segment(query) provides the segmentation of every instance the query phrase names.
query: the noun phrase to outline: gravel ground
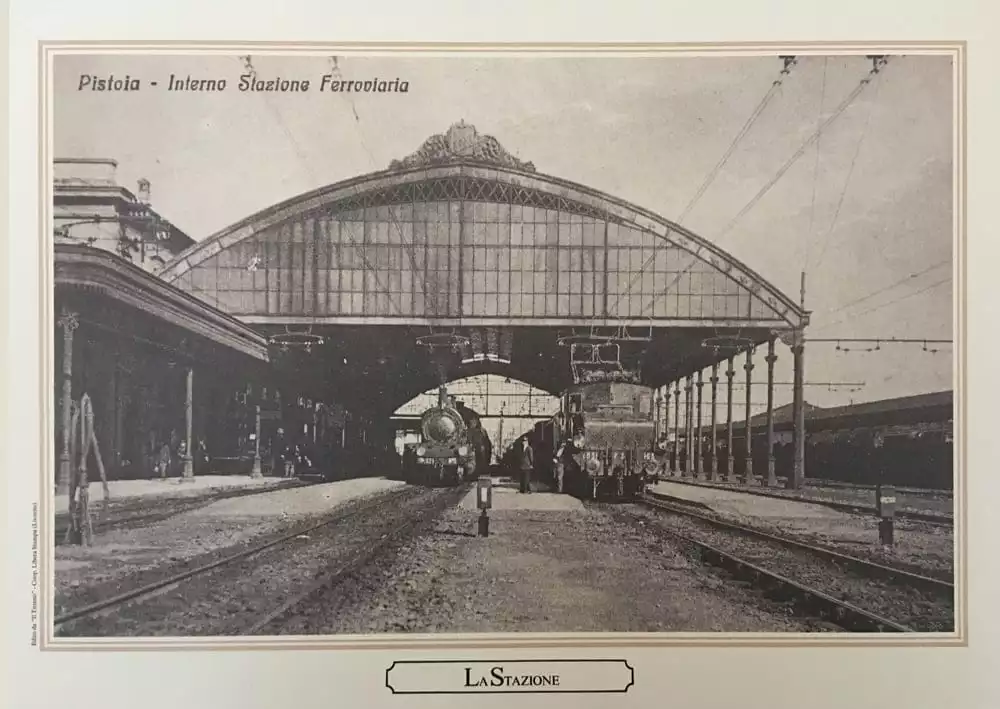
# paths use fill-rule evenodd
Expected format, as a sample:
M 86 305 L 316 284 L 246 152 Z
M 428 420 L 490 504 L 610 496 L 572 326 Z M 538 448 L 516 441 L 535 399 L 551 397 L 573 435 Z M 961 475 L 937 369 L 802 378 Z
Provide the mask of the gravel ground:
M 404 483 L 369 478 L 279 490 L 246 497 L 221 500 L 141 528 L 114 529 L 96 535 L 92 547 L 63 545 L 55 548 L 55 607 L 57 615 L 68 608 L 118 593 L 127 585 L 139 585 L 165 573 L 164 568 L 181 563 L 193 564 L 229 549 L 237 548 L 307 521 L 336 507 L 404 487 Z
M 333 571 L 368 561 L 370 556 L 390 552 L 389 546 L 398 541 L 399 527 L 429 521 L 445 506 L 455 505 L 462 490 L 430 490 L 408 487 L 336 510 L 332 523 L 256 554 L 165 588 L 159 594 L 109 610 L 101 616 L 74 621 L 60 628 L 59 635 L 96 636 L 193 636 L 242 634 L 287 602 L 292 602 Z
M 489 538 L 475 537 L 477 512 L 460 506 L 446 511 L 429 533 L 414 539 L 401 550 L 394 562 L 374 566 L 356 581 L 358 591 L 352 601 L 313 605 L 306 625 L 326 633 L 470 633 L 485 632 L 810 631 L 831 629 L 825 624 L 789 618 L 787 609 L 727 583 L 724 576 L 689 559 L 680 548 L 649 532 L 618 523 L 604 512 L 582 509 L 565 511 L 509 509 L 492 511 Z M 281 632 L 301 632 L 302 618 Z
M 719 529 L 705 522 L 685 516 L 639 506 L 630 505 L 616 509 L 615 516 L 621 519 L 631 518 L 643 523 L 682 534 L 810 587 L 917 630 L 927 632 L 951 632 L 954 626 L 953 599 L 945 599 L 936 594 L 889 581 L 866 576 L 851 568 L 844 568 L 800 550 L 793 549 L 734 531 Z
M 877 517 L 847 513 L 820 506 L 722 491 L 707 490 L 681 485 L 666 485 L 661 483 L 653 490 L 661 490 L 670 495 L 701 502 L 721 519 L 796 539 L 906 570 L 950 581 L 954 578 L 954 531 L 952 527 L 898 518 L 895 523 L 894 546 L 886 549 L 879 542 Z

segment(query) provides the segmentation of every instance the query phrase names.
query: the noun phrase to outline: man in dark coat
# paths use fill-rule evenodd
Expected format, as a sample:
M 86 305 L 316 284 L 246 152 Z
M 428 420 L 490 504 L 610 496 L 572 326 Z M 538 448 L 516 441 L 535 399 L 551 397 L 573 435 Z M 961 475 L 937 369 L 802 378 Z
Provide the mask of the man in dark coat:
M 520 488 L 521 493 L 530 493 L 530 477 L 533 470 L 533 452 L 529 441 L 526 437 L 522 442 L 522 447 L 519 458 Z

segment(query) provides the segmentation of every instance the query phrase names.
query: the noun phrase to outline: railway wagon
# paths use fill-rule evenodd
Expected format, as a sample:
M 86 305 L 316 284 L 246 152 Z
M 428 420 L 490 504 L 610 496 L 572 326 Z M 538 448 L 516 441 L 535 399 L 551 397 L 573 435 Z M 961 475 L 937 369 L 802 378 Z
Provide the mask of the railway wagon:
M 486 470 L 492 453 L 489 437 L 482 428 L 478 415 L 448 396 L 444 387 L 439 390 L 439 400 L 437 405 L 422 412 L 420 425 L 421 441 L 416 444 L 411 444 L 404 450 L 403 471 L 404 479 L 411 484 L 434 486 L 453 486 L 475 478 L 478 470 Z
M 808 478 L 853 484 L 872 485 L 878 482 L 900 486 L 948 490 L 953 487 L 953 396 L 951 390 L 832 408 L 810 407 L 806 413 L 805 467 Z M 793 467 L 792 426 L 789 406 L 775 411 L 774 457 L 777 477 L 791 475 Z M 753 466 L 755 471 L 766 471 L 768 462 L 766 428 L 762 415 L 751 420 Z M 734 437 L 734 466 L 737 476 L 743 472 L 744 431 L 737 427 Z M 724 430 L 717 433 L 718 460 L 724 470 L 727 454 L 724 448 Z M 705 437 L 705 451 L 712 443 L 709 429 Z M 873 445 L 877 437 L 881 442 L 880 448 Z
M 649 387 L 621 382 L 603 382 L 575 386 L 564 394 L 559 411 L 553 418 L 538 425 L 532 435 L 536 464 L 542 474 L 550 477 L 556 489 L 580 498 L 621 500 L 634 498 L 643 491 L 647 478 L 655 474 L 660 464 L 655 437 L 653 394 Z

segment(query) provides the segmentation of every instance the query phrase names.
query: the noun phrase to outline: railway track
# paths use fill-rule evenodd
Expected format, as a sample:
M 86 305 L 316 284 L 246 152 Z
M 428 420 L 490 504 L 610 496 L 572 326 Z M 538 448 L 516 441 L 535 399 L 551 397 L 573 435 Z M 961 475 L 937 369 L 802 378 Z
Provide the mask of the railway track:
M 256 634 L 292 613 L 294 608 L 322 590 L 331 588 L 405 537 L 448 505 L 456 503 L 467 487 L 457 489 L 430 491 L 406 487 L 351 506 L 350 502 L 318 521 L 299 526 L 242 550 L 179 572 L 161 574 L 157 579 L 115 595 L 59 614 L 53 622 L 58 635 L 155 634 Z M 113 615 L 112 629 L 102 627 L 101 620 Z M 304 584 L 304 589 L 289 594 L 289 586 Z M 225 589 L 235 586 L 241 592 L 233 595 Z M 296 574 L 312 577 L 296 581 Z
M 877 514 L 876 507 L 850 503 L 833 501 L 794 495 L 788 495 L 755 489 L 699 483 L 695 481 L 664 477 L 663 481 L 685 485 L 733 491 L 758 496 L 823 506 L 840 511 L 869 516 Z M 933 513 L 902 509 L 897 509 L 894 514 L 898 518 L 924 522 L 941 526 L 954 526 L 954 517 Z
M 121 528 L 144 526 L 165 520 L 178 514 L 195 510 L 221 500 L 258 495 L 285 489 L 316 484 L 310 481 L 296 481 L 288 483 L 258 488 L 227 490 L 194 497 L 166 497 L 155 501 L 143 500 L 122 503 L 120 507 L 107 510 L 100 504 L 92 505 L 92 527 L 95 534 Z M 55 543 L 59 545 L 65 543 L 66 533 L 70 525 L 68 512 L 56 516 L 54 527 Z M 147 510 L 151 505 L 158 508 L 152 511 Z
M 844 554 L 832 550 L 736 524 L 646 496 L 641 504 L 654 511 L 658 528 L 698 550 L 703 560 L 724 568 L 774 597 L 791 602 L 799 611 L 819 617 L 847 630 L 863 632 L 951 631 L 954 621 L 954 587 L 951 583 Z

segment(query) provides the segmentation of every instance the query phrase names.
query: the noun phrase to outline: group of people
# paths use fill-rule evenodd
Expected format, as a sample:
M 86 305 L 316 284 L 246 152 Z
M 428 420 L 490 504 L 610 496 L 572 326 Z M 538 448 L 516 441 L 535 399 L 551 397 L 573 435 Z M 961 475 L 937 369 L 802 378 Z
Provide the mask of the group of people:
M 535 466 L 535 453 L 528 437 L 524 437 L 517 445 L 515 449 L 514 462 L 519 483 L 519 492 L 527 494 L 531 492 L 531 480 Z M 557 492 L 562 493 L 564 489 L 564 476 L 567 459 L 576 451 L 571 440 L 567 439 L 563 441 L 555 454 L 553 461 L 553 481 Z
M 164 438 L 162 442 L 157 443 L 155 435 L 151 434 L 150 439 L 148 456 L 151 461 L 153 477 L 157 477 L 163 479 L 169 477 L 180 477 L 183 473 L 183 468 L 187 450 L 187 442 L 178 435 L 176 431 L 172 431 L 169 437 Z M 192 462 L 196 472 L 201 472 L 208 465 L 209 459 L 205 439 L 199 439 L 192 455 Z

